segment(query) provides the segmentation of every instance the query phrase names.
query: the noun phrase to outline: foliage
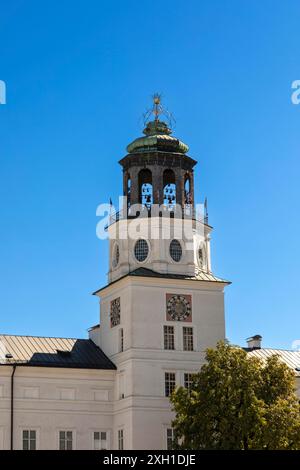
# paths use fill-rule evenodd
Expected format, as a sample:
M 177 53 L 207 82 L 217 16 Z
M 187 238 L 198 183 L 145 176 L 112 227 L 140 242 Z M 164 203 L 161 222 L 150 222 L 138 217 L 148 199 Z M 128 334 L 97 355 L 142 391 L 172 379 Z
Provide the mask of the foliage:
M 264 362 L 254 357 L 250 357 L 243 349 L 231 346 L 225 342 L 220 342 L 215 349 L 207 349 L 206 354 L 206 361 L 199 373 L 195 375 L 191 389 L 177 388 L 171 397 L 172 406 L 176 414 L 173 424 L 176 448 L 187 449 L 300 449 L 300 411 L 299 404 L 295 391 L 295 378 L 293 372 L 274 355 L 269 358 Z

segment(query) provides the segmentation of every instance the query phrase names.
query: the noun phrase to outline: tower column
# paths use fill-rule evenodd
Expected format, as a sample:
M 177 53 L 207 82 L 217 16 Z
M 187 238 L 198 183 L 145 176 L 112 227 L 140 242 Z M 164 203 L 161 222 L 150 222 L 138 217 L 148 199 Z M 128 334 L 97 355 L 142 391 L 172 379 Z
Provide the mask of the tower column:
M 159 204 L 159 205 L 163 204 L 163 173 L 162 168 L 158 166 L 154 166 L 152 170 L 153 186 L 153 200 L 154 204 Z
M 130 169 L 131 185 L 131 205 L 139 203 L 139 187 L 138 176 L 139 168 L 135 167 L 131 167 Z

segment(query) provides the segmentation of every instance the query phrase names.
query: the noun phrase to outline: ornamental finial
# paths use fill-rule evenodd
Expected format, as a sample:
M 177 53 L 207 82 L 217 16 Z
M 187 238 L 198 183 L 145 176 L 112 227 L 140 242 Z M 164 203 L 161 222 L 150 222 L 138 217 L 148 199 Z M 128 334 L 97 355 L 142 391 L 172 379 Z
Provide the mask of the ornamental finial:
M 156 93 L 152 95 L 153 104 L 151 108 L 146 111 L 143 116 L 145 127 L 151 120 L 151 116 L 154 115 L 154 122 L 156 125 L 161 122 L 159 118 L 161 114 L 162 115 L 166 118 L 167 123 L 167 127 L 171 129 L 174 128 L 175 120 L 171 113 L 164 107 L 162 105 L 162 95 L 158 93 Z
M 159 115 L 162 114 L 163 110 L 163 108 L 161 104 L 161 95 L 157 93 L 155 93 L 152 98 L 153 98 L 153 106 L 152 111 L 155 117 L 155 121 L 158 121 L 159 119 Z

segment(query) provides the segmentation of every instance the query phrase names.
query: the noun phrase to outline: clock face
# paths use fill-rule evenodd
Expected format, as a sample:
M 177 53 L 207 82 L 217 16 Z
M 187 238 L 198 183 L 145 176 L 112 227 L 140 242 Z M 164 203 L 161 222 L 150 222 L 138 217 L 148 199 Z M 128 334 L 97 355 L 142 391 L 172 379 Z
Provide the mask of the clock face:
M 190 295 L 167 294 L 167 320 L 178 321 L 192 321 L 191 299 Z
M 110 309 L 110 313 L 111 327 L 112 327 L 116 326 L 120 324 L 120 298 L 117 298 L 111 301 Z

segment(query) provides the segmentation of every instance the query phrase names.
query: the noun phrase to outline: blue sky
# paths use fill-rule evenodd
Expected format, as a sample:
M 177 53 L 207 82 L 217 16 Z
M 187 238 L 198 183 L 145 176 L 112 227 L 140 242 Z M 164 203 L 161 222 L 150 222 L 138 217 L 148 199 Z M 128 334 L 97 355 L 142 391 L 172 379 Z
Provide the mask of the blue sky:
M 108 264 L 107 244 L 96 239 L 96 206 L 110 198 L 116 201 L 121 190 L 122 176 L 118 160 L 125 155 L 125 146 L 142 132 L 140 116 L 150 104 L 150 97 L 156 90 L 163 94 L 166 106 L 174 113 L 177 122 L 175 134 L 189 144 L 191 156 L 198 160 L 196 171 L 196 199 L 202 201 L 208 196 L 210 221 L 213 226 L 212 259 L 214 272 L 234 282 L 226 291 L 226 313 L 227 335 L 232 342 L 242 344 L 247 336 L 258 333 L 264 337 L 264 346 L 289 348 L 293 340 L 300 338 L 299 239 L 300 174 L 299 151 L 300 106 L 291 104 L 291 82 L 300 78 L 299 44 L 300 3 L 295 0 L 166 1 L 162 2 L 130 1 L 22 1 L 0 2 L 0 78 L 7 84 L 7 104 L 0 106 L 0 198 L 1 229 L 0 238 L 0 330 L 4 333 L 83 337 L 88 326 L 98 322 L 98 301 L 90 293 L 105 284 Z

